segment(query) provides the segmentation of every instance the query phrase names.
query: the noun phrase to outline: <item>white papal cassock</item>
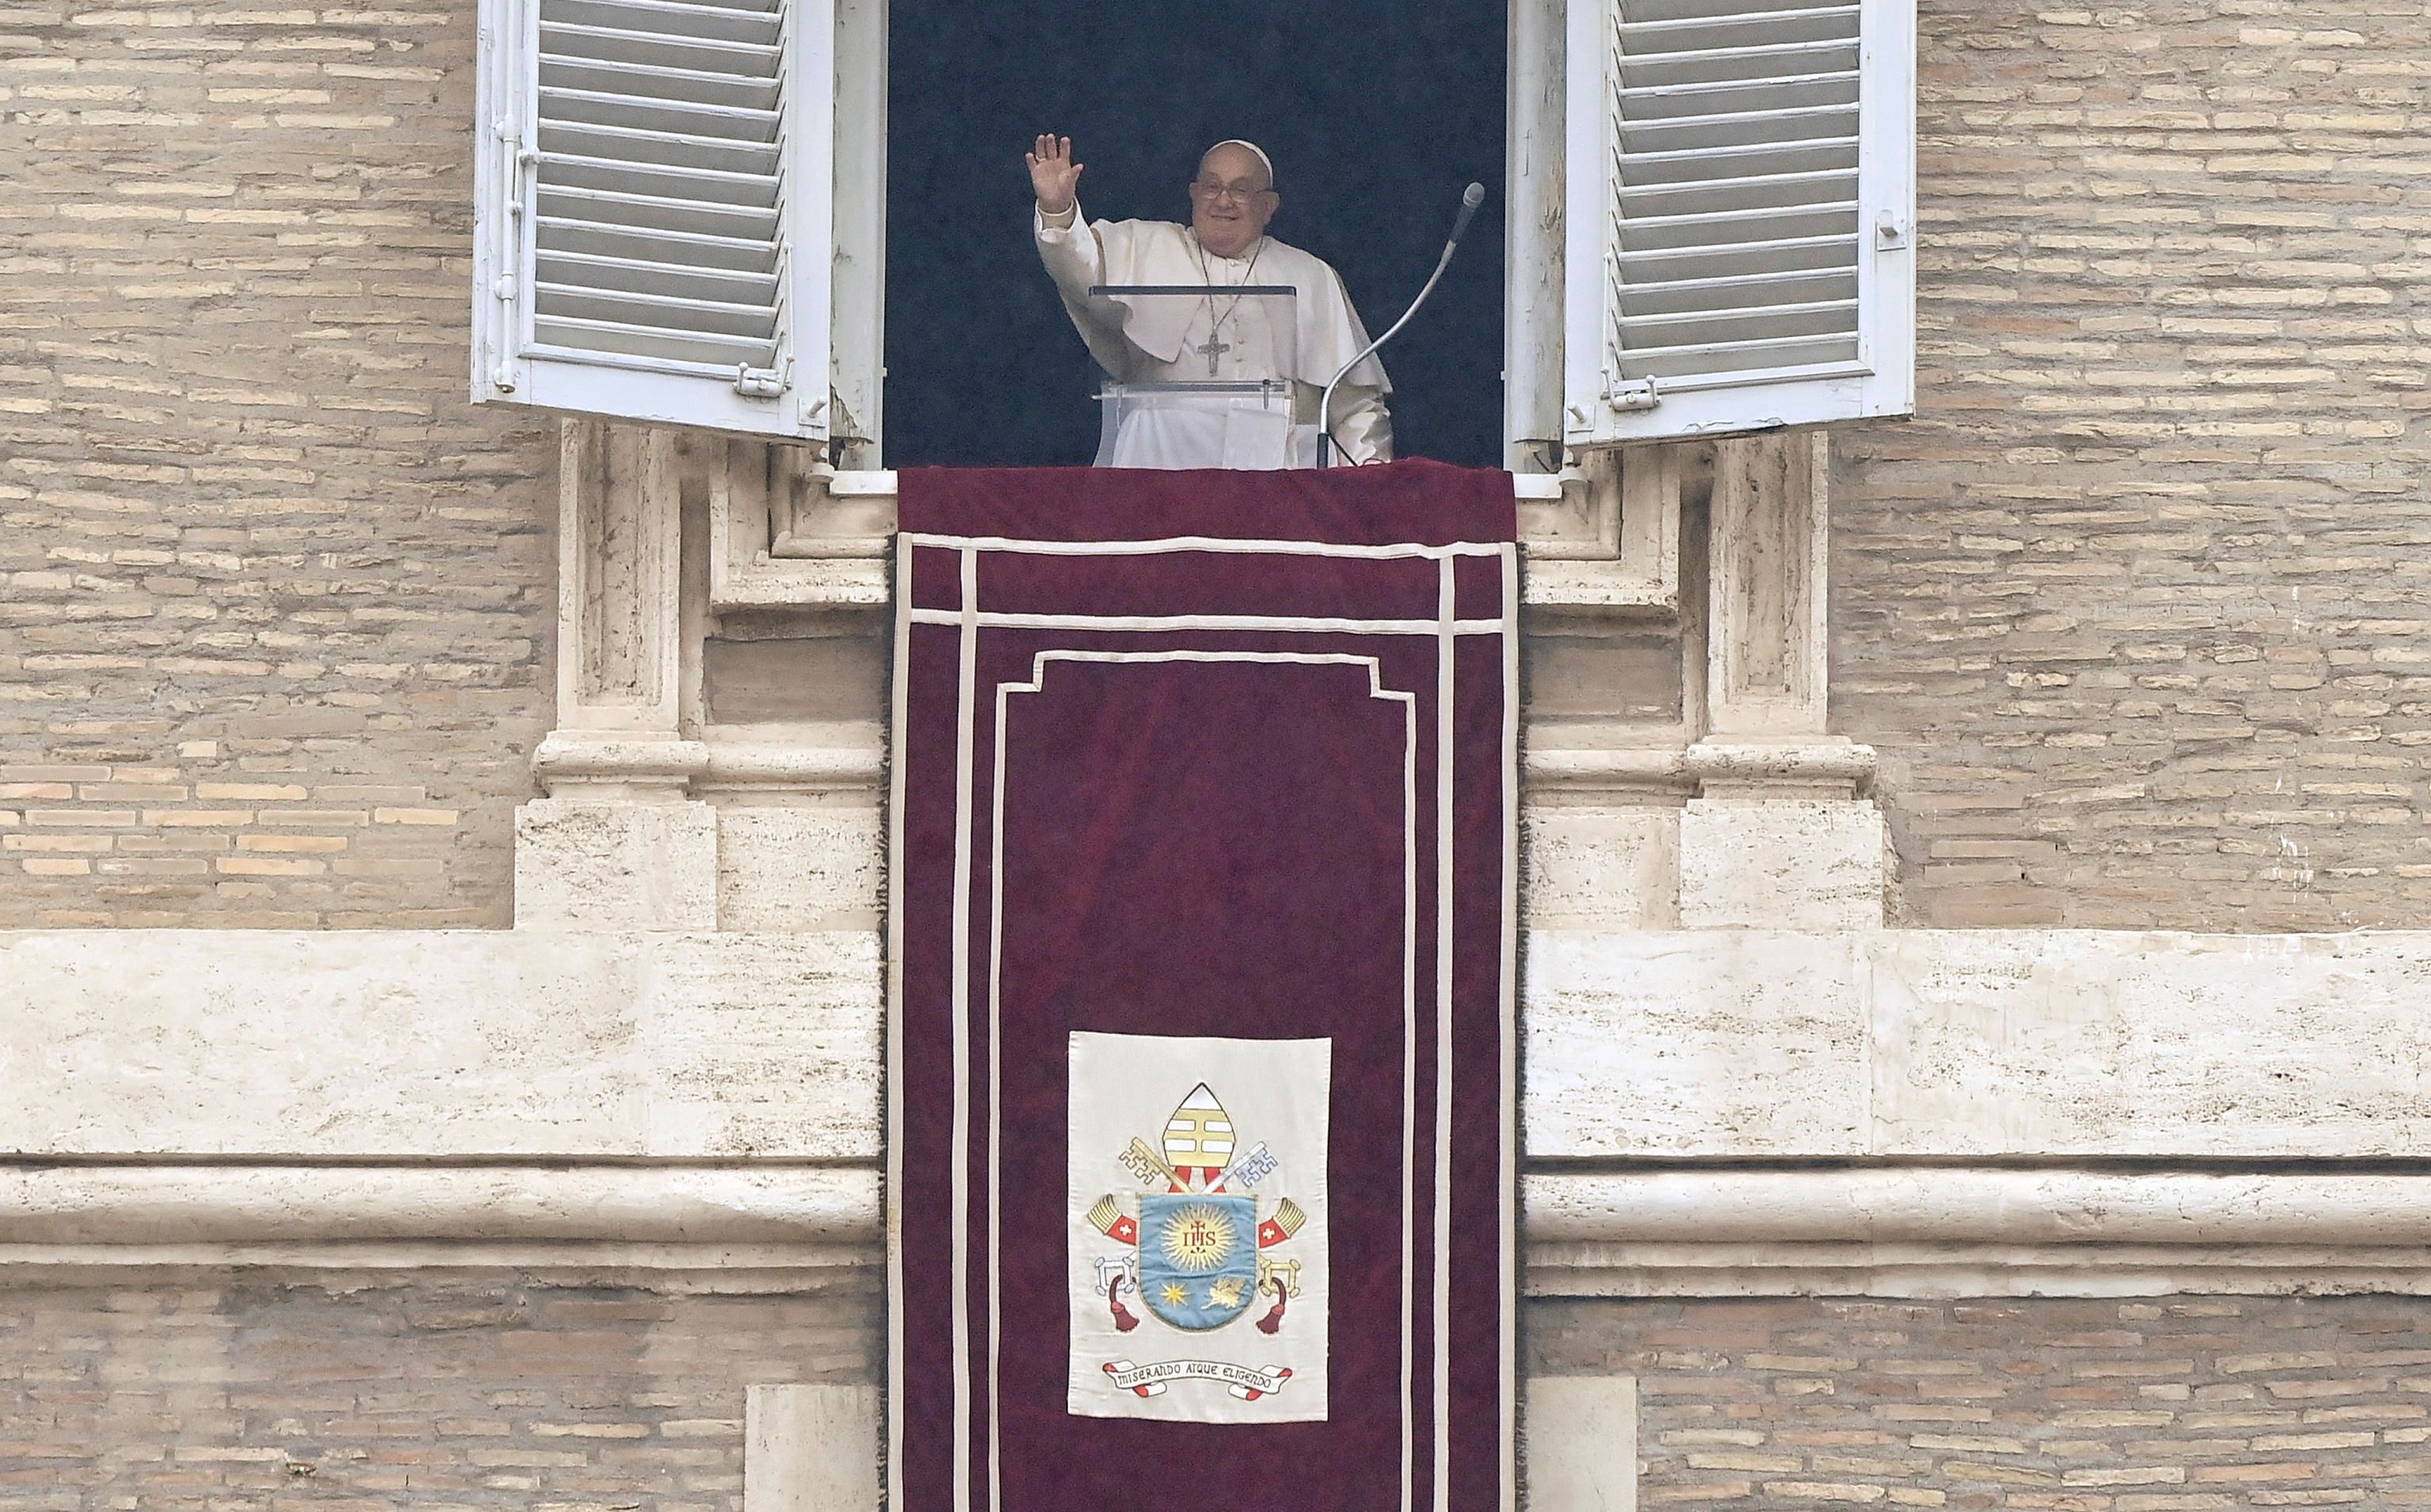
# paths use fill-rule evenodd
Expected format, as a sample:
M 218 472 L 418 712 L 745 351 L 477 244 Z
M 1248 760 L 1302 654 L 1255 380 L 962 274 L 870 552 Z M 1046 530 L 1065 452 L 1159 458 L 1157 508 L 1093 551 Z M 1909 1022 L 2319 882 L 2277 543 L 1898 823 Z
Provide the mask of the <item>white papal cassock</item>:
M 1160 221 L 1086 222 L 1077 205 L 1056 217 L 1034 210 L 1035 241 L 1068 313 L 1100 366 L 1117 382 L 1242 381 L 1288 378 L 1294 383 L 1295 456 L 1316 455 L 1317 405 L 1325 385 L 1369 340 L 1337 273 L 1320 258 L 1268 237 L 1236 259 L 1208 253 L 1189 227 Z M 1393 437 L 1383 396 L 1391 388 L 1380 361 L 1371 354 L 1336 389 L 1330 416 L 1334 440 L 1351 462 L 1390 460 Z M 1297 292 L 1296 353 L 1283 374 L 1271 342 L 1261 340 L 1254 320 L 1238 320 L 1221 290 L 1245 286 L 1287 286 Z M 1114 464 L 1149 466 L 1217 465 L 1187 428 L 1150 426 L 1117 436 Z M 1189 313 L 1145 314 L 1118 301 L 1088 296 L 1098 285 L 1206 286 L 1210 297 L 1180 306 Z

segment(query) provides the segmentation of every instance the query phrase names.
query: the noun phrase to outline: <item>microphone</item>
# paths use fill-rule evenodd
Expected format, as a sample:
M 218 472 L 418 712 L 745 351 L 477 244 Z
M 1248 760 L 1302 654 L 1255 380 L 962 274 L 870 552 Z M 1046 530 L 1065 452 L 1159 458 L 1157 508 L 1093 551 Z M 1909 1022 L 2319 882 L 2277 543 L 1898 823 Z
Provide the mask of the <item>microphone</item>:
M 1447 244 L 1449 249 L 1457 245 L 1484 198 L 1484 186 L 1480 182 L 1472 181 L 1464 192 L 1461 207 Z
M 1453 258 L 1459 243 L 1485 196 L 1484 185 L 1472 180 L 1464 191 L 1460 208 L 1448 241 L 1433 273 L 1401 316 L 1382 335 L 1376 338 L 1339 369 L 1321 393 L 1318 420 L 1325 445 L 1334 452 L 1343 450 L 1333 435 L 1330 417 L 1331 396 L 1348 374 L 1400 332 L 1408 324 L 1433 291 Z

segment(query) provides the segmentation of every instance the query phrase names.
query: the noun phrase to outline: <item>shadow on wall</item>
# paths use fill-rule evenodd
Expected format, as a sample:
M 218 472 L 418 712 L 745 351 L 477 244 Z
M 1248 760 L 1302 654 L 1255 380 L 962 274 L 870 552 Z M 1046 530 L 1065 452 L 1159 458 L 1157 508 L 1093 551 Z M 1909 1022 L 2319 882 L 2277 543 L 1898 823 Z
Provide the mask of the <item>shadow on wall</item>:
M 1205 146 L 1231 135 L 1253 139 L 1275 159 L 1283 203 L 1273 233 L 1334 263 L 1373 334 L 1391 324 L 1432 269 L 1467 181 L 1485 182 L 1489 201 L 1426 312 L 1386 350 L 1400 452 L 1475 465 L 1501 465 L 1501 241 L 1505 8 L 1491 0 L 1428 0 L 1343 8 L 1286 0 L 1240 0 L 1223 7 L 1090 0 L 895 0 L 891 16 L 886 465 L 1049 465 L 1087 463 L 1097 445 L 1096 375 L 1031 248 L 1023 152 L 1041 130 L 1069 135 L 1083 164 L 1082 208 L 1094 219 L 1188 219 L 1185 187 Z

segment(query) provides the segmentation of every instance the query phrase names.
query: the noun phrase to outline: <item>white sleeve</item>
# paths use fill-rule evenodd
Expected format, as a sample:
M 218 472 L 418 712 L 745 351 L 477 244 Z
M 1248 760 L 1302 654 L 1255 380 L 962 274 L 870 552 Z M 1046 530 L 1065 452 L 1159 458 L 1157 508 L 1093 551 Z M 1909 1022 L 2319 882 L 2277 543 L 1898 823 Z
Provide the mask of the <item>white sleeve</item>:
M 1332 434 L 1343 456 L 1355 464 L 1392 461 L 1394 454 L 1391 424 L 1383 391 L 1367 385 L 1355 385 L 1347 381 L 1335 389 L 1328 417 Z
M 1068 298 L 1077 301 L 1085 298 L 1088 288 L 1104 283 L 1104 256 L 1097 228 L 1087 222 L 1076 202 L 1057 226 L 1043 211 L 1033 207 L 1034 237 L 1042 260 L 1059 288 Z

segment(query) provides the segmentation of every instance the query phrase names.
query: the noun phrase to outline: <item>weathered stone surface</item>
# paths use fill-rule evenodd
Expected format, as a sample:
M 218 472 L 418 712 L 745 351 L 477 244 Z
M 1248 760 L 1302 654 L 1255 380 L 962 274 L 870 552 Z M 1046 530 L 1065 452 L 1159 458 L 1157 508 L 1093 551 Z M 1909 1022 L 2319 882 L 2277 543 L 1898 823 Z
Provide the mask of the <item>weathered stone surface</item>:
M 784 805 L 731 801 L 717 805 L 717 916 L 720 929 L 770 932 L 877 928 L 879 920 L 884 844 L 878 809 L 873 804 L 809 803 Z
M 540 798 L 515 811 L 515 920 L 518 928 L 545 927 L 594 930 L 709 930 L 718 925 L 718 819 L 713 807 L 697 801 L 623 802 L 578 798 Z
M 1677 927 L 1680 881 L 1680 813 L 1675 807 L 1588 804 L 1531 807 L 1523 814 L 1522 917 L 1532 929 L 1655 930 Z
M 865 932 L 770 935 L 623 935 L 541 932 L 169 932 L 0 935 L 0 975 L 11 1000 L 0 1022 L 0 1149 L 12 1153 L 434 1157 L 488 1154 L 791 1156 L 869 1159 L 878 1151 L 880 1001 L 877 937 Z
M 1882 815 L 1873 804 L 1860 799 L 1690 799 L 1680 816 L 1680 922 L 1683 927 L 1824 931 L 1873 929 L 1884 922 L 1885 875 Z
M 1524 1145 L 1531 1157 L 1636 1154 L 1853 1155 L 1866 1149 L 1866 1028 L 1852 938 L 1750 932 L 1611 934 L 1539 930 L 1526 935 L 1523 1022 Z
M 1874 1155 L 2345 1157 L 2431 1154 L 2430 1035 L 2415 1009 L 2431 988 L 2431 936 L 2279 937 L 1888 931 L 1852 935 L 1725 930 L 1634 933 L 1535 930 L 1525 937 L 1525 1138 L 1533 1157 Z M 0 1150 L 25 1153 L 774 1155 L 868 1159 L 878 1151 L 881 1000 L 879 937 L 873 932 L 685 935 L 532 931 L 489 933 L 176 932 L 0 935 L 0 969 L 13 1010 L 0 1019 Z
M 2177 1153 L 2201 1156 L 2421 1154 L 2431 1151 L 2431 938 L 2420 935 L 2233 937 L 2020 931 L 1886 932 L 1863 945 L 1874 1034 L 1873 1102 L 1879 1148 L 1919 1154 Z
M 1639 933 L 1534 931 L 1528 936 L 1525 1024 L 1528 1150 L 1534 1156 L 1655 1153 L 2254 1157 L 2431 1154 L 2431 1037 L 2419 1008 L 2431 990 L 2431 938 L 2419 934 L 2252 937 L 2054 932 L 1889 931 L 1834 935 L 1764 932 Z

